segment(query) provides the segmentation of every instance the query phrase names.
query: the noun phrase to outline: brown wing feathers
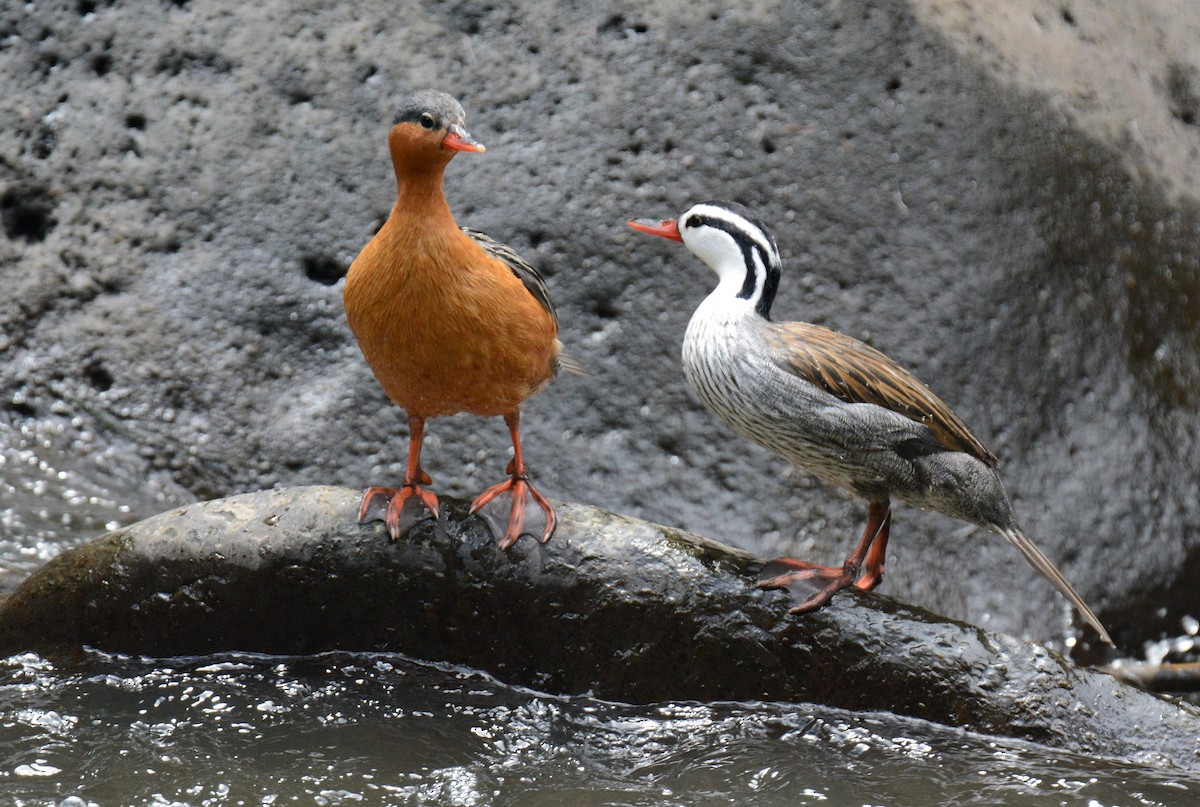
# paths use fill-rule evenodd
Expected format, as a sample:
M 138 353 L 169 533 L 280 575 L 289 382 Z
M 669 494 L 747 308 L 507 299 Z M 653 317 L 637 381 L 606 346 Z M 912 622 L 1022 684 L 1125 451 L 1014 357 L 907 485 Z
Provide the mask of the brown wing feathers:
M 549 294 L 547 285 L 543 277 L 511 247 L 490 237 L 483 232 L 466 227 L 460 227 L 462 231 L 480 245 L 488 255 L 506 264 L 513 273 L 524 285 L 529 292 L 550 315 L 557 326 L 557 315 Z
M 963 451 L 992 466 L 997 465 L 997 459 L 947 405 L 909 372 L 879 351 L 849 336 L 808 323 L 772 323 L 769 338 L 777 349 L 778 362 L 782 368 L 849 403 L 869 403 L 889 409 L 927 426 L 942 445 L 952 450 Z

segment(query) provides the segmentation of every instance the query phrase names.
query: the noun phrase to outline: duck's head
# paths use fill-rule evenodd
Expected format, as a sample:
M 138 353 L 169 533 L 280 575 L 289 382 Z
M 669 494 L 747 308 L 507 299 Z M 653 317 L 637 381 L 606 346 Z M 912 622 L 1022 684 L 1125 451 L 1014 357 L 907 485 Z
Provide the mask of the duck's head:
M 719 278 L 719 288 L 728 288 L 740 299 L 748 301 L 764 317 L 768 317 L 778 286 L 781 263 L 775 240 L 764 224 L 744 206 L 733 202 L 711 201 L 693 205 L 675 220 L 634 219 L 627 222 L 633 229 L 681 242 L 694 254 L 714 270 Z
M 457 100 L 448 94 L 433 90 L 421 90 L 410 95 L 399 105 L 389 135 L 389 147 L 398 172 L 404 167 L 416 167 L 424 165 L 443 166 L 458 152 L 484 152 L 486 147 L 473 138 L 465 127 L 465 112 Z

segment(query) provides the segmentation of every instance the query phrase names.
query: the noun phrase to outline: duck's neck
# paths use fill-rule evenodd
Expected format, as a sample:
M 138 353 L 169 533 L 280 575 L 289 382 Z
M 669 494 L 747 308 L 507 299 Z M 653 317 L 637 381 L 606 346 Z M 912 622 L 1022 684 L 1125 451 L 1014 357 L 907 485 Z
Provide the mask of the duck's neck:
M 408 136 L 402 127 L 395 127 L 389 135 L 389 149 L 397 185 L 397 198 L 389 220 L 412 222 L 421 221 L 432 227 L 450 226 L 457 229 L 443 192 L 443 180 L 444 172 L 454 153 L 437 148 Z
M 422 221 L 434 226 L 456 226 L 443 191 L 443 175 L 445 164 L 415 170 L 409 165 L 396 164 L 397 197 L 390 217 L 399 220 Z
M 760 312 L 756 310 L 755 303 L 738 295 L 742 284 L 734 281 L 723 279 L 718 285 L 702 302 L 694 312 L 693 321 L 704 321 L 723 324 L 754 318 L 763 318 Z
M 722 300 L 728 301 L 731 307 L 740 308 L 739 304 L 747 304 L 748 309 L 765 320 L 769 320 L 780 277 L 780 267 L 753 242 L 746 240 L 738 260 L 727 257 L 713 266 L 719 278 L 719 283 L 708 299 L 715 304 Z

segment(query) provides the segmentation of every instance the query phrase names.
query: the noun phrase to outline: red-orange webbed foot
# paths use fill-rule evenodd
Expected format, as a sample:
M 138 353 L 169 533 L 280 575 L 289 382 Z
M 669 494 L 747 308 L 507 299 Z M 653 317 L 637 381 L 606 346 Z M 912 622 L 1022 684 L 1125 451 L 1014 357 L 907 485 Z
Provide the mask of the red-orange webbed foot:
M 383 519 L 393 541 L 399 540 L 421 521 L 438 518 L 439 508 L 437 495 L 414 482 L 398 488 L 370 487 L 364 492 L 359 514 L 359 523 Z M 431 481 L 427 474 L 421 473 L 419 481 L 429 485 Z
M 514 473 L 514 465 L 510 462 L 507 471 L 510 475 L 509 479 L 488 488 L 473 501 L 469 512 L 479 515 L 488 526 L 501 549 L 507 549 L 514 545 L 522 535 L 530 535 L 544 544 L 550 540 L 557 526 L 557 520 L 553 507 L 535 488 L 525 473 Z
M 368 487 L 364 492 L 358 518 L 360 524 L 375 520 L 383 520 L 393 541 L 398 541 L 420 522 L 438 518 L 439 508 L 437 497 L 422 486 L 431 484 L 431 477 L 420 467 L 420 454 L 423 441 L 424 417 L 409 415 L 409 425 L 410 433 L 408 459 L 403 485 L 398 488 Z
M 777 558 L 766 563 L 759 575 L 758 586 L 764 589 L 785 589 L 791 592 L 798 603 L 789 609 L 789 613 L 796 614 L 811 612 L 827 605 L 836 593 L 853 584 L 858 573 L 857 567 L 828 567 L 788 558 Z
M 788 610 L 793 614 L 806 613 L 820 608 L 827 604 L 837 592 L 854 584 L 861 590 L 870 591 L 882 581 L 891 521 L 890 505 L 887 499 L 870 503 L 868 522 L 856 547 L 841 567 L 830 567 L 788 558 L 779 558 L 769 561 L 759 574 L 758 587 L 765 589 L 787 589 L 799 602 Z M 865 558 L 866 572 L 856 583 Z

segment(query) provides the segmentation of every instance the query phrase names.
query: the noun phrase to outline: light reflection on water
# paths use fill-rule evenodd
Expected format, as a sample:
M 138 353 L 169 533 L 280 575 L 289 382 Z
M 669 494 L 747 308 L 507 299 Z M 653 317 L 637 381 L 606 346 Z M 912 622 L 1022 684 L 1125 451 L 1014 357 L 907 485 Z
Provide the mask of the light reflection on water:
M 1200 776 L 1094 760 L 1009 741 L 995 741 L 919 721 L 791 704 L 665 704 L 637 706 L 561 697 L 505 686 L 478 672 L 423 664 L 399 656 L 344 654 L 289 659 L 240 654 L 177 660 L 132 659 L 89 652 L 53 661 L 30 654 L 0 660 L 0 805 L 130 805 L 639 805 L 976 805 L 995 804 L 1170 805 L 1199 803 Z M 64 417 L 0 424 L 0 592 L 11 588 L 46 559 L 105 530 L 165 509 L 178 494 L 167 481 L 145 481 L 136 457 L 99 439 Z
M 81 419 L 64 416 L 37 419 L 24 417 L 11 423 L 0 419 L 0 592 L 10 591 L 35 569 L 66 548 L 164 509 L 182 493 L 160 476 L 147 480 L 137 455 L 128 446 L 110 443 L 84 427 Z
M 283 658 L 244 654 L 169 660 L 132 659 L 90 652 L 65 662 L 27 654 L 0 661 L 0 792 L 18 804 L 54 804 L 72 795 L 80 805 L 395 804 L 481 805 L 956 804 L 1192 804 L 1200 785 L 1196 777 L 1067 755 L 1013 741 L 997 741 L 913 720 L 790 704 L 677 703 L 637 706 L 547 695 L 503 685 L 475 671 L 428 665 L 393 655 L 331 654 Z

